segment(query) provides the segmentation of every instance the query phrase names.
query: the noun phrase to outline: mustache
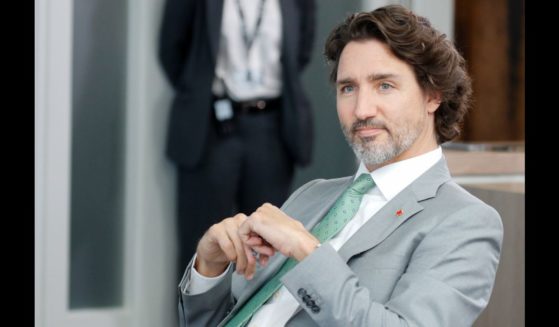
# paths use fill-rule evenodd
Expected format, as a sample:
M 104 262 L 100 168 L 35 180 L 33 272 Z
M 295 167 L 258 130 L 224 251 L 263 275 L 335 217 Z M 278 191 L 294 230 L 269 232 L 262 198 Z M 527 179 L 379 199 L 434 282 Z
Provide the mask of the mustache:
M 368 118 L 370 119 L 362 120 L 358 120 L 353 123 L 351 127 L 351 132 L 353 133 L 357 132 L 358 129 L 366 127 L 377 128 L 386 128 L 386 127 L 385 123 L 375 118 Z

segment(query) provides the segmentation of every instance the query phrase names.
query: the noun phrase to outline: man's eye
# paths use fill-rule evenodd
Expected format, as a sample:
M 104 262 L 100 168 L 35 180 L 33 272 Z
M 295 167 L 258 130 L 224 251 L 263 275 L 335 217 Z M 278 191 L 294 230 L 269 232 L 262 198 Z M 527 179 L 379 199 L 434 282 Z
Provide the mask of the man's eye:
M 344 86 L 341 88 L 341 92 L 343 93 L 346 93 L 353 92 L 354 88 L 355 87 L 351 86 L 347 85 L 348 86 Z
M 388 83 L 381 83 L 380 85 L 380 89 L 383 90 L 389 90 L 391 88 L 393 88 L 391 87 L 393 86 Z

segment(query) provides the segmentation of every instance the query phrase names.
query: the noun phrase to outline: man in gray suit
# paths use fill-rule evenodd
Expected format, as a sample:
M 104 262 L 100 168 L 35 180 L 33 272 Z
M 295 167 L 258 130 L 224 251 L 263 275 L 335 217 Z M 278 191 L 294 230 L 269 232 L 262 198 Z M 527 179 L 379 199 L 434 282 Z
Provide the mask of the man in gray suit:
M 471 96 L 471 82 L 466 72 L 464 60 L 451 43 L 425 19 L 400 6 L 387 6 L 371 12 L 353 14 L 332 31 L 326 42 L 325 55 L 332 64 L 331 79 L 336 88 L 338 115 L 346 138 L 361 162 L 356 174 L 346 178 L 311 181 L 294 192 L 280 209 L 267 203 L 248 216 L 240 214 L 212 226 L 203 236 L 179 286 L 179 318 L 182 326 L 256 326 L 471 326 L 487 304 L 493 287 L 502 243 L 503 227 L 498 213 L 452 181 L 440 145 L 457 136 Z

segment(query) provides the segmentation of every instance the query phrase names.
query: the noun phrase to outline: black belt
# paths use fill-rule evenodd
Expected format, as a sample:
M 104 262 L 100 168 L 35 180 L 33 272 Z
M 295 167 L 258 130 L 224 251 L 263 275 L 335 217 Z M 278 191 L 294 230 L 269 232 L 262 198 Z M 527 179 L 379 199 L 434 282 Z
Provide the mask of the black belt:
M 246 101 L 236 101 L 229 99 L 232 109 L 234 113 L 228 118 L 219 120 L 217 119 L 215 110 L 212 110 L 214 123 L 219 134 L 223 136 L 233 133 L 237 128 L 238 122 L 237 118 L 244 115 L 259 115 L 268 113 L 271 114 L 277 112 L 281 106 L 281 97 L 270 99 L 258 99 Z M 219 98 L 214 96 L 213 99 L 214 102 L 224 98 Z
M 259 99 L 244 101 L 238 101 L 231 100 L 232 106 L 235 112 L 241 114 L 251 114 L 264 113 L 274 111 L 280 109 L 281 103 L 281 99 L 279 96 L 278 98 L 268 99 Z

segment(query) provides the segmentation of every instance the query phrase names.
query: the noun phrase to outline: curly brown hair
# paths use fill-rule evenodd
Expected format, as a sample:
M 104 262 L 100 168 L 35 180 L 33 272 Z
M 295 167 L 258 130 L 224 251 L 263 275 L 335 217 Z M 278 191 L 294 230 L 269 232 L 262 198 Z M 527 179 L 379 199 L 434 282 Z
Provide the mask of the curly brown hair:
M 333 66 L 329 76 L 332 83 L 336 82 L 339 59 L 344 48 L 349 42 L 374 38 L 387 44 L 396 56 L 412 66 L 418 83 L 425 92 L 441 92 L 441 105 L 435 113 L 435 126 L 437 137 L 437 142 L 441 144 L 454 138 L 459 135 L 462 123 L 470 105 L 472 91 L 471 80 L 467 73 L 465 60 L 446 36 L 435 29 L 426 18 L 416 15 L 405 7 L 398 5 L 389 5 L 370 12 L 354 13 L 347 17 L 344 22 L 333 29 L 326 41 L 324 51 L 327 61 Z

